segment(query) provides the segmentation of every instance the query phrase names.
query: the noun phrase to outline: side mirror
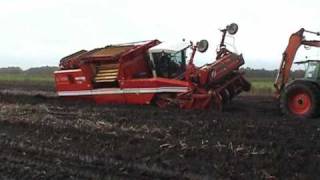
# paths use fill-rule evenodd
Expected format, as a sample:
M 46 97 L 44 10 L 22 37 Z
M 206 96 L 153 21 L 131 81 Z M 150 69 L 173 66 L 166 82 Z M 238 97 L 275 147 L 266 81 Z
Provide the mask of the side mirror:
M 233 23 L 229 25 L 226 27 L 227 32 L 232 35 L 236 34 L 238 30 L 238 25 L 235 23 Z
M 206 52 L 209 46 L 209 44 L 207 40 L 202 40 L 198 42 L 197 43 L 197 50 L 202 53 Z

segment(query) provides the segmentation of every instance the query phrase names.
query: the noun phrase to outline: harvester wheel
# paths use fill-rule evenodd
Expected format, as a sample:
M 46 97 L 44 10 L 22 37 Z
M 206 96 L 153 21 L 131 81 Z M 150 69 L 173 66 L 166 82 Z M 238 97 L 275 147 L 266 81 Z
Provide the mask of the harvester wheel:
M 174 98 L 174 94 L 168 93 L 164 93 L 160 94 L 156 94 L 153 100 L 153 104 L 154 104 L 159 107 L 161 108 L 165 108 L 169 106 L 174 104 L 173 100 Z
M 231 100 L 231 93 L 227 90 L 229 89 L 225 89 L 221 91 L 220 94 L 221 95 L 223 104 L 228 104 Z
M 280 99 L 280 106 L 283 113 L 290 116 L 304 119 L 306 118 L 310 118 L 314 117 L 318 115 L 319 107 L 319 103 L 320 91 L 318 87 L 317 86 L 310 83 L 302 82 L 293 82 L 293 83 L 286 87 L 282 93 Z

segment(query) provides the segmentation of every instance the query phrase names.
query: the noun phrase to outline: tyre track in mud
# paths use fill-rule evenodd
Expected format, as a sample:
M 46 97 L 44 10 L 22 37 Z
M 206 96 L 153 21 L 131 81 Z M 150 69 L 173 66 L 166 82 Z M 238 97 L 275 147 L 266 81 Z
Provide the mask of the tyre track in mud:
M 85 177 L 90 177 L 90 172 L 93 177 L 98 178 L 105 177 L 103 175 L 110 177 L 110 174 L 121 175 L 127 177 L 130 171 L 130 179 L 135 177 L 134 173 L 138 173 L 137 177 L 141 178 L 144 176 L 154 179 L 177 179 L 177 177 L 186 177 L 183 179 L 191 179 L 187 177 L 192 177 L 192 179 L 201 179 L 199 175 L 188 173 L 185 174 L 178 172 L 158 167 L 154 164 L 150 167 L 145 162 L 137 163 L 130 158 L 125 160 L 116 152 L 118 147 L 112 147 L 116 149 L 108 149 L 101 145 L 105 145 L 104 142 L 97 141 L 97 139 L 103 139 L 103 141 L 117 141 L 123 139 L 130 139 L 126 135 L 108 134 L 96 134 L 73 129 L 47 128 L 42 133 L 41 126 L 34 124 L 29 124 L 22 122 L 12 123 L 4 120 L 0 125 L 1 138 L 0 143 L 1 147 L 1 155 L 6 154 L 5 157 L 0 158 L 0 159 L 15 163 L 16 162 L 20 162 L 24 164 L 28 167 L 31 165 L 36 168 L 38 161 L 41 168 L 45 163 L 47 171 L 51 165 L 53 167 L 58 164 L 50 163 L 56 161 L 58 158 L 58 162 L 68 162 L 62 169 L 72 169 L 77 168 L 73 171 L 79 170 L 87 172 L 83 175 L 81 172 L 77 178 L 84 176 Z M 90 142 L 88 146 L 82 146 L 84 141 L 78 138 L 78 134 L 85 138 L 85 141 Z M 28 159 L 21 159 L 21 157 L 31 157 L 32 160 Z M 142 140 L 144 141 L 148 141 L 148 137 Z M 41 158 L 34 161 L 34 157 Z M 116 142 L 112 142 L 112 144 L 116 144 Z M 95 175 L 100 173 L 100 176 Z M 68 144 L 67 147 L 63 145 Z M 121 138 L 120 136 L 125 136 Z
M 1 131 L 7 130 L 8 133 L 12 133 L 14 131 L 22 132 L 26 131 L 22 136 L 24 137 L 18 140 L 20 143 L 24 141 L 24 138 L 31 137 L 35 135 L 37 136 L 34 141 L 40 140 L 40 137 L 43 138 L 48 134 L 57 134 L 59 139 L 61 137 L 66 137 L 65 140 L 72 140 L 75 139 L 68 136 L 78 134 L 83 137 L 93 136 L 91 140 L 85 140 L 91 142 L 92 142 L 96 145 L 103 144 L 103 142 L 95 142 L 99 137 L 97 136 L 103 136 L 103 140 L 108 142 L 111 139 L 119 137 L 118 132 L 123 132 L 123 139 L 130 139 L 129 136 L 133 134 L 128 131 L 134 131 L 134 128 L 130 127 L 130 128 L 121 127 L 115 131 L 105 132 L 104 134 L 91 132 L 90 127 L 92 124 L 90 126 L 84 127 L 79 126 L 73 127 L 76 123 L 68 123 L 68 121 L 72 121 L 76 119 L 77 113 L 66 113 L 65 109 L 61 107 L 55 107 L 48 105 L 44 105 L 42 104 L 37 107 L 32 109 L 37 109 L 41 112 L 44 111 L 48 114 L 39 119 L 42 119 L 38 122 L 31 121 L 27 119 L 23 119 L 17 120 L 16 118 L 21 116 L 19 114 L 13 118 L 15 121 L 12 125 L 12 120 L 8 119 L 2 122 L 1 127 L 2 127 Z M 149 178 L 150 177 L 156 177 L 160 179 L 163 175 L 167 179 L 171 177 L 183 177 L 184 175 L 176 172 L 167 170 L 163 170 L 162 171 L 160 167 L 156 168 L 153 164 L 153 169 L 149 168 L 145 165 L 141 164 L 134 164 L 128 167 L 131 169 L 137 169 L 146 174 L 150 174 Z M 137 141 L 138 138 L 143 139 L 143 141 L 147 141 L 148 137 L 142 138 L 139 132 L 138 132 L 131 141 Z M 97 124 L 99 129 L 107 124 L 100 121 L 99 120 Z M 39 128 L 41 132 L 42 125 L 46 127 L 45 132 L 39 134 Z M 92 144 L 91 148 L 96 149 L 105 149 L 102 147 L 96 147 Z M 82 149 L 84 151 L 83 147 L 74 147 L 67 150 L 78 149 Z M 10 129 L 2 123 L 11 124 Z M 189 175 L 192 173 L 187 173 L 190 174 L 185 176 L 197 177 L 199 175 Z M 91 152 L 85 152 L 92 155 L 97 154 L 93 151 Z M 24 130 L 16 130 L 22 127 L 25 127 Z M 20 136 L 15 133 L 14 134 L 15 138 Z M 29 148 L 24 147 L 20 147 L 21 150 Z M 117 142 L 112 142 L 109 144 L 117 144 Z M 47 147 L 53 146 L 54 145 L 48 144 Z M 52 138 L 47 138 L 52 142 Z M 51 144 L 60 144 L 54 142 Z M 130 159 L 126 161 L 130 163 Z M 112 125 L 109 122 L 108 126 Z M 44 133 L 44 136 L 39 135 Z M 60 148 L 65 150 L 65 147 Z M 106 137 L 106 135 L 113 137 Z M 75 142 L 77 143 L 81 144 L 81 142 Z M 32 113 L 36 113 L 33 110 Z M 74 131 L 80 131 L 76 133 Z M 129 175 L 132 177 L 133 174 Z M 29 108 L 31 106 L 26 106 Z M 121 139 L 118 141 L 121 142 Z M 34 126 L 38 128 L 32 127 Z
M 34 94 L 11 94 L 0 94 L 0 104 L 1 108 L 0 121 L 0 161 L 6 162 L 0 168 L 0 177 L 15 179 L 29 179 L 33 177 L 40 179 L 86 179 L 90 178 L 141 179 L 209 179 L 215 178 L 230 179 L 270 179 L 274 178 L 287 179 L 316 179 L 320 174 L 320 144 L 318 140 L 320 136 L 320 129 L 319 120 L 311 120 L 307 123 L 286 118 L 281 116 L 271 97 L 239 97 L 222 113 L 202 111 L 188 111 L 176 109 L 160 109 L 148 106 L 129 106 L 119 105 L 97 106 L 81 102 L 65 102 L 56 97 Z M 22 167 L 28 167 L 24 170 L 19 171 Z
M 79 179 L 98 179 L 107 177 L 108 178 L 115 178 L 119 179 L 126 177 L 131 179 L 135 178 L 144 179 L 148 178 L 159 179 L 176 179 L 184 176 L 180 174 L 169 170 L 163 170 L 157 167 L 150 168 L 147 166 L 142 164 L 128 163 L 110 158 L 105 158 L 97 157 L 93 155 L 89 156 L 81 154 L 76 154 L 72 152 L 61 151 L 53 151 L 45 148 L 43 149 L 37 149 L 34 147 L 29 147 L 22 143 L 10 142 L 11 143 L 5 142 L 11 146 L 7 149 L 3 147 L 2 152 L 6 156 L 0 156 L 0 161 L 4 159 L 5 165 L 10 167 L 10 171 L 15 170 L 29 170 L 33 168 L 32 172 L 26 173 L 21 172 L 28 176 L 25 178 L 20 176 L 19 179 L 29 179 L 31 174 L 35 179 L 42 175 L 43 179 L 52 178 L 62 179 L 65 178 L 69 179 L 73 177 Z M 5 172 L 5 167 L 2 173 L 11 173 L 9 172 Z M 38 155 L 40 151 L 41 155 L 41 160 Z M 39 171 L 34 172 L 35 168 Z M 26 156 L 30 156 L 27 159 Z M 29 159 L 31 155 L 32 159 Z M 183 179 L 189 179 L 188 177 Z

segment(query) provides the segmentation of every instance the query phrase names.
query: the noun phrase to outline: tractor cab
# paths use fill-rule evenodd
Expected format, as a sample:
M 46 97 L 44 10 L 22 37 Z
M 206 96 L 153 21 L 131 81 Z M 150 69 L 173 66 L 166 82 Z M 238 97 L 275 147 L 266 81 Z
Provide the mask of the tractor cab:
M 320 60 L 308 60 L 306 61 L 302 61 L 294 63 L 297 64 L 301 64 L 305 65 L 306 69 L 305 70 L 305 74 L 304 78 L 308 80 L 313 80 L 315 81 L 320 80 Z
M 154 77 L 173 78 L 174 78 L 180 75 L 185 72 L 186 68 L 186 50 L 190 47 L 190 43 L 184 42 L 183 42 L 176 44 L 172 44 L 165 42 L 162 43 L 153 47 L 149 49 L 149 57 L 152 65 L 152 69 L 153 75 Z

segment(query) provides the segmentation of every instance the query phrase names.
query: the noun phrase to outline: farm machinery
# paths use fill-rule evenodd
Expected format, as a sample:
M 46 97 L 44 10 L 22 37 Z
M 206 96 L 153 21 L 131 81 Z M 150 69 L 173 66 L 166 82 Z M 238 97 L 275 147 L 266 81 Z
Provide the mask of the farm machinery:
M 314 32 L 303 29 L 301 29 L 297 32 L 292 34 L 290 37 L 288 45 L 284 53 L 276 79 L 274 85 L 276 89 L 276 95 L 278 98 L 280 103 L 280 107 L 284 114 L 295 117 L 302 118 L 310 118 L 319 115 L 320 107 L 320 60 L 308 60 L 304 61 L 296 62 L 296 64 L 302 64 L 306 65 L 305 74 L 304 78 L 294 80 L 289 82 L 290 76 L 290 72 L 297 52 L 300 46 L 303 45 L 308 48 L 314 47 L 319 48 L 320 46 L 320 41 L 316 40 L 306 40 L 303 33 L 310 33 L 315 35 L 320 36 L 320 32 Z
M 239 69 L 244 63 L 243 56 L 230 51 L 226 47 L 225 38 L 227 34 L 232 35 L 236 34 L 238 30 L 238 26 L 234 23 L 221 30 L 222 34 L 222 39 L 217 52 L 217 57 L 212 63 L 206 64 L 200 67 L 195 66 L 194 61 L 195 55 L 197 51 L 204 53 L 208 48 L 208 41 L 202 40 L 196 43 L 184 41 L 176 44 L 172 44 L 155 40 L 131 43 L 111 45 L 102 48 L 98 48 L 90 51 L 82 50 L 61 59 L 60 64 L 60 69 L 54 73 L 57 93 L 58 95 L 67 99 L 78 99 L 94 101 L 98 104 L 112 103 L 121 104 L 149 104 L 153 103 L 161 107 L 174 106 L 187 109 L 204 109 L 212 107 L 218 110 L 223 110 L 223 104 L 229 102 L 234 97 L 243 91 L 248 91 L 250 88 L 250 83 L 244 78 L 243 73 Z M 191 51 L 191 56 L 187 59 L 187 50 Z

